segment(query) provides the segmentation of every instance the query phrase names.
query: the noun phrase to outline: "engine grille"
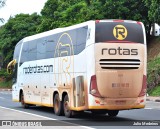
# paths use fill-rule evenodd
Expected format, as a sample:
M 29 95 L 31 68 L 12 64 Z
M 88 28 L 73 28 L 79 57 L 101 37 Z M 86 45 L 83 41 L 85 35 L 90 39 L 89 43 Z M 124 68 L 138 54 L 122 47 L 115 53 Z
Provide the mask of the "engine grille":
M 124 71 L 124 69 L 128 70 L 126 69 L 138 69 L 140 65 L 140 60 L 138 59 L 100 59 L 99 63 L 102 69 L 120 69 L 118 70 L 123 69 Z

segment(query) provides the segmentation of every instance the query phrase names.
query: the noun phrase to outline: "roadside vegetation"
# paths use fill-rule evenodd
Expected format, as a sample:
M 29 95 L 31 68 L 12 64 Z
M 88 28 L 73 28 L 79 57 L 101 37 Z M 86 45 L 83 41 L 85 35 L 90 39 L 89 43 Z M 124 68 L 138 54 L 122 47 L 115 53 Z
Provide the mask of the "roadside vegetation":
M 6 24 L 0 27 L 0 69 L 1 67 L 0 74 L 0 87 L 6 87 L 11 86 L 11 82 L 12 75 L 7 75 L 6 70 L 7 64 L 12 60 L 14 48 L 18 41 L 24 38 L 24 37 L 36 34 L 42 32 L 57 28 L 64 27 L 76 24 L 90 20 L 103 19 L 119 19 L 141 21 L 144 23 L 146 30 L 147 38 L 147 42 L 149 42 L 148 49 L 149 50 L 148 55 L 148 76 L 147 74 L 148 80 L 148 90 L 149 94 L 153 95 L 159 91 L 158 85 L 160 86 L 159 82 L 160 70 L 160 56 L 158 56 L 160 52 L 160 43 L 158 38 L 151 38 L 150 33 L 151 26 L 154 22 L 160 24 L 160 19 L 159 15 L 160 13 L 158 0 L 122 0 L 120 1 L 114 0 L 67 0 L 69 1 L 64 0 L 48 0 L 45 4 L 44 8 L 41 10 L 41 14 L 39 15 L 35 13 L 30 15 L 28 14 L 19 14 L 15 16 L 10 18 Z
M 160 96 L 160 37 L 156 37 L 152 38 L 152 39 L 148 46 L 148 57 L 147 72 L 147 83 L 148 91 L 149 95 L 154 96 Z

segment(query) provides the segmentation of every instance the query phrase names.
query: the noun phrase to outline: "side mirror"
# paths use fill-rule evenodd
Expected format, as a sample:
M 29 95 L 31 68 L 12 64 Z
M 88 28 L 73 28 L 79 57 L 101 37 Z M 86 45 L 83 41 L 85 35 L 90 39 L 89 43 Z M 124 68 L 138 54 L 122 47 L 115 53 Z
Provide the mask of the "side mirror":
M 15 59 L 10 62 L 9 63 L 7 66 L 7 72 L 8 74 L 12 74 L 13 72 L 14 67 L 16 63 L 16 59 Z

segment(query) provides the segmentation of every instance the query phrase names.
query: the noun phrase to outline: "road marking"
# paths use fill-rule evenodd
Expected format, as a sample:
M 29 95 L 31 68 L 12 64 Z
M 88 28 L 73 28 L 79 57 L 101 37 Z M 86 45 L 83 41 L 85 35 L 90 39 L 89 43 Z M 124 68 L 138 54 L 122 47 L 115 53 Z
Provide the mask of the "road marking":
M 59 119 L 54 119 L 52 118 L 39 115 L 26 112 L 13 109 L 0 106 L 0 108 L 9 110 L 17 112 L 26 114 L 38 117 L 43 118 L 49 120 L 57 120 Z M 77 124 L 72 123 L 63 121 L 58 121 L 60 122 L 73 125 L 73 126 L 77 126 L 82 127 L 88 129 L 96 129 L 94 128 L 89 127 L 85 126 L 84 126 Z
M 145 108 L 143 109 L 152 110 L 152 109 L 155 110 L 160 110 L 160 108 Z
M 146 109 L 154 109 L 152 108 L 143 108 Z
M 10 92 L 0 92 L 0 94 L 13 94 Z

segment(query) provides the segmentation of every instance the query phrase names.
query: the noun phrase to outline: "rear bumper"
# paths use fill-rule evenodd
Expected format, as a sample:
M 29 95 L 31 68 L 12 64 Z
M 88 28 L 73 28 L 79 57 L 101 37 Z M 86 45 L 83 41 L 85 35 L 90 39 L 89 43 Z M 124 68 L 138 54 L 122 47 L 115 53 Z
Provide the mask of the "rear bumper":
M 145 106 L 146 101 L 146 97 L 144 95 L 143 97 L 133 98 L 97 98 L 91 99 L 94 101 L 90 102 L 90 103 L 88 107 L 89 110 L 96 109 L 100 109 L 115 110 L 122 110 L 137 109 L 144 108 Z
M 97 109 L 101 109 L 112 110 L 123 110 L 136 109 L 140 109 L 145 107 L 145 105 L 140 105 L 128 106 L 130 105 L 124 106 L 111 106 L 107 105 L 109 106 L 89 106 L 89 110 Z

